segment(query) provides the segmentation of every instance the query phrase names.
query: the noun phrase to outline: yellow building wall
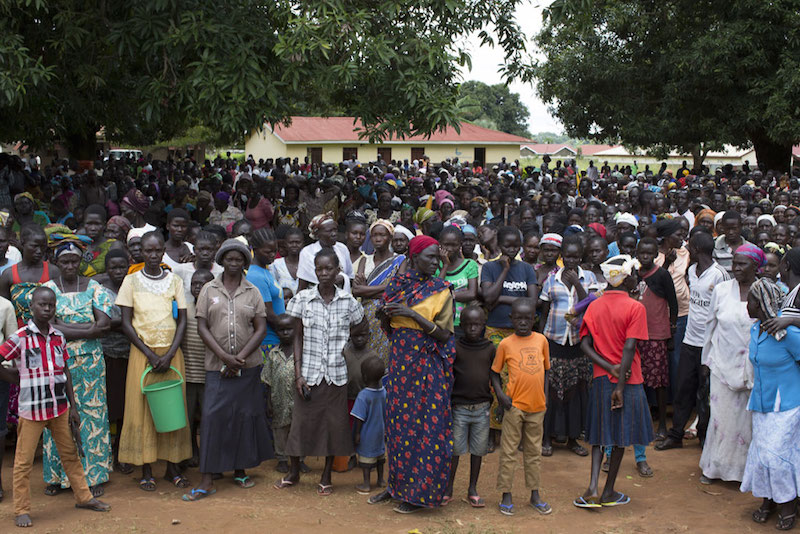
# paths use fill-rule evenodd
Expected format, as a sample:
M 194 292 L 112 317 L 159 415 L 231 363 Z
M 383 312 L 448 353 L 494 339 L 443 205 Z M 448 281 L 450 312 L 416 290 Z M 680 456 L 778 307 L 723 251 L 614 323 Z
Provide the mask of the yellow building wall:
M 252 154 L 256 160 L 261 158 L 265 159 L 269 158 L 288 157 L 287 146 L 271 132 L 267 130 L 260 130 L 250 135 L 245 141 L 245 153 L 248 155 Z M 303 155 L 306 155 L 304 150 Z

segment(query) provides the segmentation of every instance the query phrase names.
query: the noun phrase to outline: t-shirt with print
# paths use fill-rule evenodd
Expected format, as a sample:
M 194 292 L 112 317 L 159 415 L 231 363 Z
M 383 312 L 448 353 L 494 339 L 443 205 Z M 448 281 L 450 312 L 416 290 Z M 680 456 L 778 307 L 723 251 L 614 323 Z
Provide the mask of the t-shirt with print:
M 580 332 L 581 338 L 591 334 L 595 351 L 611 364 L 616 365 L 621 364 L 623 348 L 627 339 L 649 340 L 645 306 L 640 302 L 630 297 L 627 292 L 616 290 L 607 290 L 604 294 L 590 304 L 585 312 Z M 631 367 L 631 375 L 626 384 L 634 385 L 643 383 L 639 352 L 637 347 Z M 593 365 L 595 378 L 607 375 L 612 383 L 618 382 L 607 371 L 598 365 Z
M 530 264 L 515 260 L 512 264 L 505 278 L 500 295 L 514 297 L 528 297 L 528 287 L 537 285 L 537 278 L 535 270 Z M 488 314 L 487 326 L 498 328 L 512 328 L 510 316 L 511 310 L 511 304 L 497 304 Z M 501 275 L 503 270 L 503 264 L 498 261 L 486 263 L 483 267 L 481 277 L 481 285 L 485 282 L 495 283 Z
M 545 371 L 550 369 L 549 354 L 549 346 L 547 340 L 543 335 L 533 331 L 529 336 L 523 337 L 514 334 L 502 340 L 497 348 L 492 370 L 498 373 L 507 365 L 509 378 L 506 390 L 507 394 L 511 397 L 513 406 L 525 412 L 532 413 L 544 411 L 546 407 L 546 402 L 544 390 Z
M 467 288 L 470 279 L 477 279 L 479 274 L 478 265 L 476 261 L 471 259 L 465 259 L 459 267 L 445 273 L 444 279 L 453 285 L 453 292 Z M 460 316 L 462 311 L 468 303 L 455 301 L 454 327 L 460 325 Z
M 686 331 L 684 336 L 683 343 L 695 347 L 703 347 L 705 340 L 706 325 L 709 313 L 712 293 L 717 284 L 730 279 L 728 272 L 715 261 L 698 276 L 697 271 L 697 264 L 691 265 L 688 270 L 690 301 Z

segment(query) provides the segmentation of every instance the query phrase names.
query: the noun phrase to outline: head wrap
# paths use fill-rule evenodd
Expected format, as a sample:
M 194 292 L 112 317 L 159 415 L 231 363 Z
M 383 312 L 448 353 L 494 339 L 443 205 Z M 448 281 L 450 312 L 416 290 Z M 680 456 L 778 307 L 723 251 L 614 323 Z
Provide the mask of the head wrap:
M 18 199 L 25 198 L 26 198 L 31 201 L 34 205 L 35 206 L 37 205 L 36 201 L 30 192 L 24 192 L 18 194 L 14 196 L 14 199 L 15 203 Z
M 427 248 L 431 246 L 438 246 L 439 242 L 435 239 L 429 236 L 425 235 L 415 236 L 410 242 L 409 245 L 409 255 L 413 256 L 417 255 Z
M 215 200 L 218 200 L 223 201 L 227 203 L 230 199 L 230 195 L 224 191 L 220 191 L 214 196 Z
M 388 230 L 390 236 L 393 236 L 395 231 L 394 226 L 389 220 L 383 219 L 377 219 L 369 228 L 370 234 L 374 228 L 378 226 L 382 226 Z
M 748 243 L 741 246 L 736 249 L 734 255 L 742 255 L 747 257 L 753 261 L 757 268 L 762 268 L 766 263 L 766 258 L 764 252 L 757 246 Z
M 763 313 L 769 319 L 777 317 L 779 311 L 782 305 L 784 297 L 782 292 L 775 282 L 767 278 L 759 278 L 751 284 L 750 293 L 756 298 Z M 786 335 L 786 330 L 782 329 L 775 333 L 774 337 L 779 341 Z
M 579 225 L 569 225 L 564 231 L 564 235 L 565 237 L 576 234 L 584 232 L 583 228 Z
M 248 246 L 237 238 L 232 238 L 224 241 L 217 252 L 215 258 L 215 262 L 220 265 L 222 265 L 222 261 L 226 253 L 232 251 L 236 251 L 242 254 L 244 259 L 244 268 L 246 269 L 250 266 L 251 254 Z
M 785 248 L 777 243 L 773 242 L 769 242 L 764 245 L 764 249 L 765 253 L 770 252 L 778 255 L 782 257 L 786 253 Z
M 454 201 L 449 198 L 445 198 L 438 202 L 439 206 L 440 206 L 446 203 L 449 203 L 452 208 L 454 208 Z
M 777 223 L 773 215 L 769 214 L 761 214 L 757 219 L 757 226 L 762 220 L 766 220 L 770 222 L 773 227 L 777 225 Z
M 707 208 L 702 210 L 697 214 L 696 219 L 698 221 L 703 218 L 709 218 L 713 220 L 715 219 L 716 213 L 711 209 Z
M 599 223 L 590 223 L 587 227 L 591 229 L 595 232 L 601 237 L 605 239 L 607 235 L 607 232 L 606 227 Z
M 123 235 L 127 235 L 128 231 L 131 229 L 131 223 L 125 217 L 118 215 L 112 217 L 108 220 L 107 224 L 112 224 L 118 227 L 122 231 Z
M 386 173 L 384 176 L 384 180 L 388 182 L 388 181 L 397 179 L 393 173 Z
M 87 236 L 75 234 L 70 228 L 60 224 L 53 223 L 46 226 L 44 230 L 47 237 L 47 241 L 48 247 L 55 249 L 60 245 L 70 240 L 80 248 L 82 248 L 86 245 L 91 244 L 93 240 Z
M 141 228 L 132 228 L 128 231 L 126 243 L 130 243 L 132 239 L 136 238 L 140 238 L 149 231 L 145 226 Z
M 477 237 L 477 232 L 474 226 L 470 225 L 471 224 L 466 224 L 461 227 L 462 232 L 465 234 L 469 234 L 476 235 Z
M 641 266 L 638 260 L 628 255 L 618 255 L 599 265 L 607 282 L 613 287 L 617 287 L 622 284 L 627 277 Z
M 681 222 L 677 219 L 665 219 L 657 222 L 655 226 L 656 228 L 658 238 L 661 239 L 665 238 L 673 234 L 681 229 Z
M 476 202 L 480 204 L 485 210 L 489 210 L 489 203 L 487 199 L 481 196 L 476 196 L 470 200 L 470 203 Z
M 401 224 L 399 224 L 394 227 L 394 235 L 400 234 L 406 237 L 409 241 L 415 237 L 414 233 Z
M 725 211 L 721 211 L 717 213 L 716 213 L 714 217 L 714 225 L 716 226 L 719 221 L 721 220 L 725 213 Z
M 452 194 L 446 190 L 442 189 L 438 189 L 434 194 L 434 198 L 437 204 L 441 204 L 444 199 L 454 200 Z
M 123 205 L 124 204 L 134 211 L 140 214 L 144 214 L 150 206 L 150 200 L 139 190 L 134 188 L 129 191 L 122 200 Z
M 638 228 L 638 221 L 633 214 L 628 213 L 618 212 L 615 216 L 615 220 L 617 224 L 624 223 L 633 226 L 634 228 Z
M 365 200 L 369 200 L 370 199 L 371 187 L 368 185 L 364 185 L 357 188 L 357 191 L 361 197 Z
M 58 260 L 61 256 L 73 254 L 79 256 L 77 257 L 82 257 L 83 253 L 82 249 L 77 245 L 75 241 L 71 240 L 68 240 L 63 242 L 56 247 L 54 255 L 54 259 Z
M 435 213 L 431 210 L 424 207 L 420 207 L 416 212 L 414 219 L 416 223 L 421 224 L 426 221 L 435 216 Z
M 333 213 L 329 211 L 325 213 L 319 214 L 312 218 L 308 226 L 308 229 L 312 239 L 317 239 L 317 232 L 325 222 L 334 220 Z
M 550 245 L 561 249 L 563 239 L 561 235 L 556 233 L 548 233 L 543 235 L 540 241 L 540 246 L 546 245 Z

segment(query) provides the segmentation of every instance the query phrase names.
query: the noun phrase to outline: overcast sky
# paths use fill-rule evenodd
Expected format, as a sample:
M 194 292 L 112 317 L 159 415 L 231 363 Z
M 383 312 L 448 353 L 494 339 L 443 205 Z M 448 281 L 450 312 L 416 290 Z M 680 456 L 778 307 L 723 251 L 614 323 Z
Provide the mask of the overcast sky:
M 469 37 L 467 41 L 472 58 L 472 70 L 464 72 L 464 80 L 477 80 L 491 85 L 503 82 L 499 69 L 504 57 L 501 47 L 481 47 L 477 34 Z M 521 99 L 530 111 L 529 130 L 532 134 L 540 132 L 550 132 L 563 133 L 563 127 L 548 111 L 547 107 L 537 96 L 533 84 L 526 84 L 515 82 L 509 85 L 511 91 L 520 94 Z M 542 10 L 551 0 L 528 0 L 519 7 L 516 14 L 517 20 L 526 35 L 530 36 L 527 45 L 529 51 L 535 54 L 537 50 L 531 38 L 540 31 L 542 24 Z

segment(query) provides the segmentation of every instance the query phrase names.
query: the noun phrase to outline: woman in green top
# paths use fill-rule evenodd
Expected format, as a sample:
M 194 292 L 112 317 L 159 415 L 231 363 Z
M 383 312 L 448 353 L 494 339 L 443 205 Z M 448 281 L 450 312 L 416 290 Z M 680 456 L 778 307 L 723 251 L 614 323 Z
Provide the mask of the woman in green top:
M 478 265 L 476 261 L 471 259 L 465 259 L 462 252 L 463 233 L 459 227 L 454 225 L 444 226 L 439 236 L 440 254 L 442 265 L 436 276 L 440 277 L 444 272 L 444 279 L 452 284 L 455 303 L 454 325 L 456 338 L 463 334 L 460 327 L 460 313 L 471 302 L 477 299 L 478 281 Z

